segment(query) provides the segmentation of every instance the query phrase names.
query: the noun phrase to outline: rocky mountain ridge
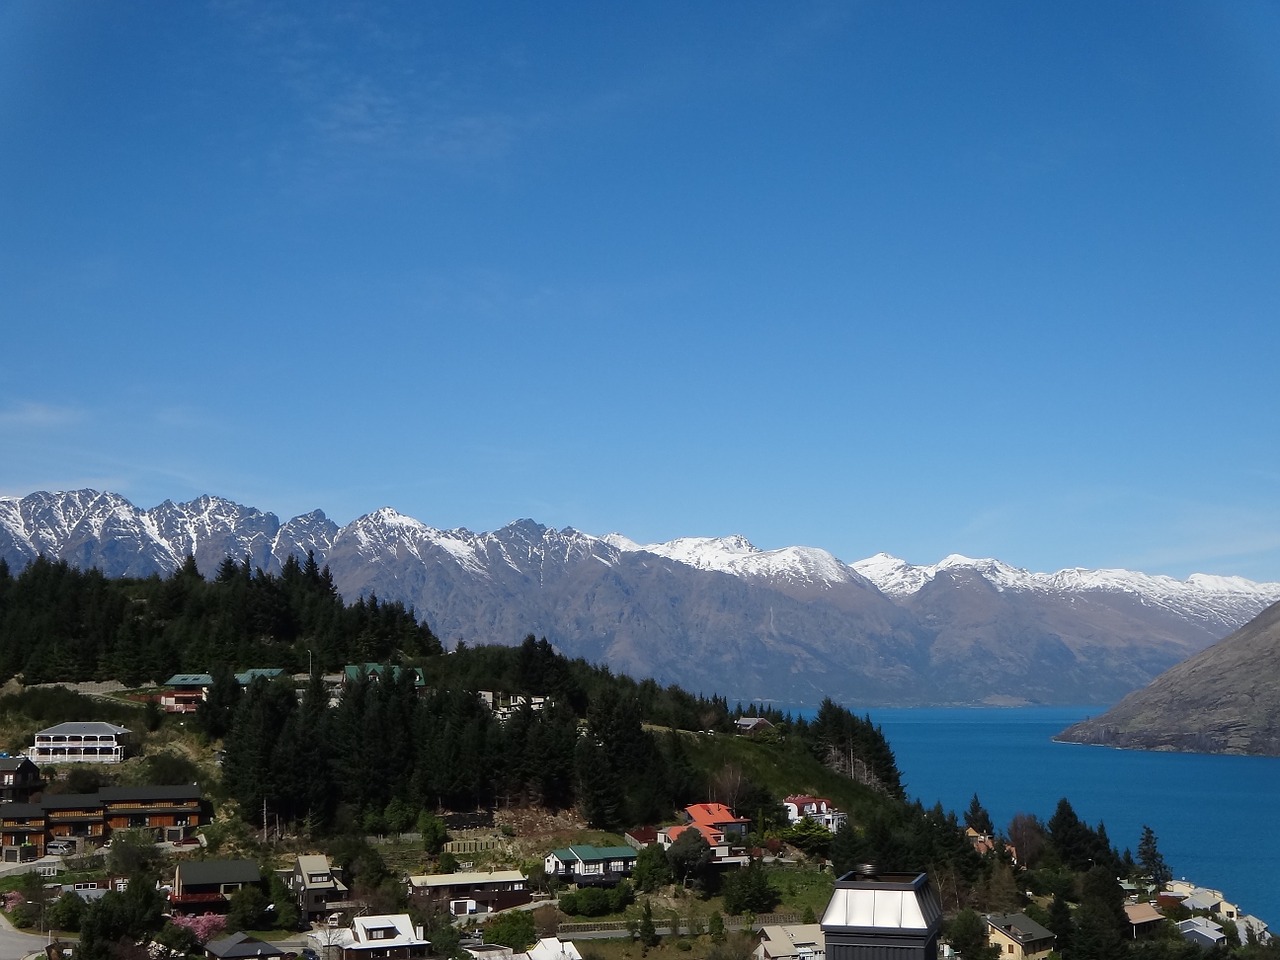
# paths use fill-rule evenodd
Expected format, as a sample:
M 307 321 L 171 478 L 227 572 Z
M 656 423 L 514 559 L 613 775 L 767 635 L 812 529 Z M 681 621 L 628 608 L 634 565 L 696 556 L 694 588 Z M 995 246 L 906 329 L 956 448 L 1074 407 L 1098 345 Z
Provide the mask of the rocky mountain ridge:
M 564 652 L 640 676 L 740 698 L 811 704 L 826 694 L 853 704 L 1109 703 L 1228 633 L 1280 598 L 1280 584 L 1257 584 L 1239 578 L 1193 577 L 1183 581 L 1123 571 L 1067 571 L 1039 575 L 990 560 L 949 557 L 935 566 L 917 567 L 883 554 L 851 565 L 813 546 L 761 551 L 741 537 L 689 538 L 642 546 L 618 534 L 601 537 L 521 519 L 496 531 L 439 530 L 385 507 L 340 527 L 318 510 L 281 522 L 275 515 L 211 496 L 141 510 L 116 494 L 85 490 L 0 499 L 0 555 L 16 572 L 41 553 L 115 576 L 167 575 L 190 553 L 207 576 L 229 555 L 274 573 L 286 557 L 313 551 L 347 599 L 369 593 L 413 605 L 446 643 L 515 643 L 529 632 L 545 636 Z
M 1074 725 L 1056 737 L 1060 740 L 1133 749 L 1280 756 L 1280 603 L 1271 606 L 1231 635 L 1158 676 L 1150 685 L 1129 695 L 1107 712 Z

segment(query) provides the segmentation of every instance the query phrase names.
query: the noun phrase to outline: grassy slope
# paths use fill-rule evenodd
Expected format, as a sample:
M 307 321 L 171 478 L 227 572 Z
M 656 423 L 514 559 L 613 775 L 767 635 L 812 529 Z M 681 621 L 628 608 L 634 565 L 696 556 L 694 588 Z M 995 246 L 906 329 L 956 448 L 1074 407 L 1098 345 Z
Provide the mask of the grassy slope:
M 764 788 L 780 799 L 790 794 L 810 794 L 830 799 L 838 808 L 849 813 L 854 822 L 862 820 L 867 812 L 886 802 L 883 797 L 822 765 L 797 741 L 774 742 L 735 736 L 684 733 L 685 741 L 692 762 L 712 778 L 727 767 L 737 767 L 748 780 Z

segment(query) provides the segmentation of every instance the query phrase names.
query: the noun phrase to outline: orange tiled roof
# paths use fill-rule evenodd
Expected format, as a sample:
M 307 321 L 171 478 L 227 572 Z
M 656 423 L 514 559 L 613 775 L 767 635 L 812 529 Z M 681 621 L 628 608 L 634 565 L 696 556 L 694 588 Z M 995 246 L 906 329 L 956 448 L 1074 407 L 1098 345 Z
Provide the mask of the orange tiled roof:
M 725 823 L 750 823 L 749 819 L 735 816 L 726 805 L 718 803 L 693 804 L 684 809 L 694 823 L 713 827 Z

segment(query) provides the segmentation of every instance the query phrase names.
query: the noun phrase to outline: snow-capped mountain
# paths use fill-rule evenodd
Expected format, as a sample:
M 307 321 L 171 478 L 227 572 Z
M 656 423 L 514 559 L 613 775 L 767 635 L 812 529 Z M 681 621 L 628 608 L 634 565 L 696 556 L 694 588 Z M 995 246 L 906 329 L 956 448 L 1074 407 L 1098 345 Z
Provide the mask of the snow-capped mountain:
M 1280 597 L 1280 583 L 1257 583 L 1241 578 L 1193 574 L 1185 580 L 1120 569 L 1087 570 L 1078 567 L 1050 573 L 1035 573 L 991 559 L 973 559 L 954 554 L 933 565 L 913 565 L 883 552 L 851 566 L 887 595 L 903 602 L 914 596 L 940 574 L 975 573 L 999 591 L 1019 591 L 1049 596 L 1064 595 L 1113 594 L 1127 596 L 1174 613 L 1217 625 L 1223 635 L 1239 627 L 1241 614 L 1250 610 L 1259 611 Z
M 915 566 L 882 553 L 849 566 L 822 549 L 798 546 L 762 551 L 742 537 L 685 538 L 643 546 L 618 533 L 602 537 L 521 520 L 489 533 L 437 529 L 386 507 L 339 527 L 318 510 L 281 523 L 275 515 L 212 496 L 140 510 L 118 495 L 85 490 L 0 499 L 0 555 L 15 573 L 40 554 L 117 576 L 165 575 L 191 554 L 207 577 L 229 556 L 275 573 L 287 557 L 314 552 L 348 600 L 371 593 L 412 605 L 446 643 L 516 643 L 529 633 L 545 636 L 565 652 L 635 675 L 738 698 L 812 703 L 826 694 L 852 704 L 1003 702 L 1110 702 L 1245 623 L 1280 596 L 1280 585 L 1197 575 L 1182 581 L 1126 571 L 1067 570 L 1042 575 L 996 561 L 951 556 L 932 566 Z
M 827 551 L 812 547 L 792 546 L 764 552 L 740 535 L 718 538 L 680 538 L 664 543 L 640 546 L 616 533 L 605 539 L 623 550 L 642 551 L 665 557 L 698 568 L 749 577 L 784 581 L 811 586 L 866 582 L 862 575 Z

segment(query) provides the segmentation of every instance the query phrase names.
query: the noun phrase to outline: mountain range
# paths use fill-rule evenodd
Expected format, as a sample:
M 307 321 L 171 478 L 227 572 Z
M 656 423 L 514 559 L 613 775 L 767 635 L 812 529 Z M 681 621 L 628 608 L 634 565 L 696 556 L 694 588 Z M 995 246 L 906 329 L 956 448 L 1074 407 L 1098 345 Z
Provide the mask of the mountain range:
M 1111 703 L 1244 624 L 1280 597 L 1280 584 L 1198 574 L 1184 580 L 1120 570 L 1069 570 L 1037 574 L 995 561 L 951 556 L 932 566 L 914 565 L 883 553 L 849 565 L 822 549 L 798 546 L 763 552 L 741 537 L 687 538 L 643 546 L 615 533 L 601 537 L 521 519 L 495 531 L 439 530 L 385 507 L 340 527 L 318 510 L 289 519 L 213 496 L 141 509 L 115 493 L 79 490 L 0 499 L 0 555 L 15 572 L 41 554 L 113 576 L 168 575 L 190 554 L 207 577 L 229 556 L 276 573 L 287 556 L 314 552 L 347 600 L 370 594 L 411 604 L 445 643 L 516 643 L 529 633 L 547 637 L 562 652 L 630 674 L 734 699 L 810 705 L 827 696 L 852 705 Z

